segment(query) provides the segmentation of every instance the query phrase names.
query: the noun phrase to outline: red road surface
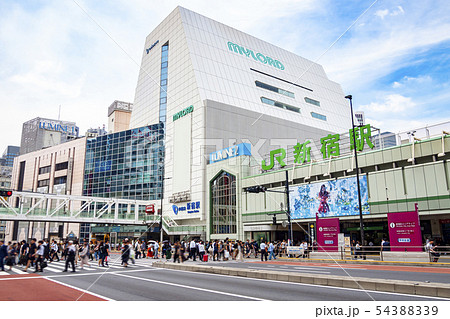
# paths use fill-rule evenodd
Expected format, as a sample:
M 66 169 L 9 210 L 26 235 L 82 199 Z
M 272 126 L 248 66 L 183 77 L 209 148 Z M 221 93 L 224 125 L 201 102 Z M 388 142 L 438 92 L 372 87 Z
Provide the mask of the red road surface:
M 106 300 L 88 293 L 83 293 L 82 291 L 65 286 L 46 279 L 37 275 L 31 274 L 29 275 L 12 275 L 5 278 L 0 277 L 0 301 L 75 301 L 79 298 L 80 301 L 103 301 Z
M 437 273 L 450 274 L 450 269 L 448 268 L 429 267 L 411 266 L 403 266 L 381 265 L 377 265 L 359 264 L 361 265 L 353 264 L 343 264 L 331 263 L 321 263 L 299 262 L 288 262 L 269 261 L 265 262 L 255 262 L 253 263 L 281 265 L 302 266 L 320 267 L 339 268 L 341 267 L 345 269 L 368 269 L 372 270 L 393 271 L 410 272 L 433 273 Z

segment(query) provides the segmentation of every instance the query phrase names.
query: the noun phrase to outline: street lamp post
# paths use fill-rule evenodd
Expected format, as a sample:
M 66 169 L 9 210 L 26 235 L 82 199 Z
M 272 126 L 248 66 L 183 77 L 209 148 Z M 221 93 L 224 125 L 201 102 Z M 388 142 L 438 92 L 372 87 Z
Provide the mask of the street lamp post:
M 344 98 L 349 99 L 350 103 L 351 113 L 352 125 L 353 143 L 355 162 L 356 169 L 357 183 L 358 199 L 359 209 L 360 223 L 360 227 L 361 245 L 364 246 L 364 229 L 363 222 L 362 209 L 361 196 L 360 189 L 359 170 L 357 154 L 356 139 L 354 120 L 353 108 L 352 103 L 352 95 L 348 95 Z
M 160 217 L 161 215 L 160 224 L 160 243 L 164 242 L 163 241 L 163 207 L 164 189 L 164 184 L 162 188 L 161 199 L 161 212 Z M 163 183 L 165 179 L 166 180 L 171 179 L 171 177 L 164 177 L 163 179 Z

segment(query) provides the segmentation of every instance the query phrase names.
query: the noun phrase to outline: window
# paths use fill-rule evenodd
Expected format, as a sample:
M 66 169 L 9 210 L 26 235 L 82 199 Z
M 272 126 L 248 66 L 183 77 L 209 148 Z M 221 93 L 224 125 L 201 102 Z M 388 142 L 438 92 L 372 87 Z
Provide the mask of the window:
M 67 176 L 63 176 L 61 177 L 56 177 L 54 180 L 54 185 L 65 184 L 67 181 Z
M 261 88 L 275 92 L 281 94 L 288 96 L 292 98 L 295 98 L 295 96 L 293 92 L 290 92 L 276 87 L 259 81 L 255 81 L 256 86 Z
M 293 106 L 280 102 L 276 101 L 263 97 L 261 97 L 261 101 L 266 104 L 274 106 L 287 110 L 298 113 L 302 113 L 300 111 L 300 108 Z
M 50 172 L 51 168 L 51 166 L 47 166 L 39 168 L 39 174 L 45 174 Z
M 48 179 L 44 180 L 38 181 L 38 185 L 36 186 L 41 187 L 48 186 L 50 181 L 51 180 Z
M 59 163 L 55 165 L 55 171 L 63 170 L 68 168 L 68 162 L 62 162 L 64 163 Z
M 327 120 L 327 117 L 324 115 L 319 114 L 314 112 L 311 112 L 311 116 L 314 118 L 319 119 L 325 121 Z
M 211 183 L 212 204 L 211 208 L 212 230 L 211 232 L 215 234 L 231 234 L 236 233 L 237 229 L 236 210 L 236 177 L 226 172 L 221 172 Z
M 312 104 L 318 106 L 320 106 L 320 102 L 316 100 L 306 97 L 304 99 L 306 103 Z

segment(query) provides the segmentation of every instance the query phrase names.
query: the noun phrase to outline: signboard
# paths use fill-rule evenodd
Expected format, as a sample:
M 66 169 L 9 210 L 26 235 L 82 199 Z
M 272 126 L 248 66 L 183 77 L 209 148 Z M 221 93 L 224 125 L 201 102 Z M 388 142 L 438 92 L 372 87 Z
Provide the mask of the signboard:
M 210 163 L 213 163 L 240 156 L 246 155 L 251 156 L 251 144 L 247 143 L 242 143 L 214 152 L 209 154 Z
M 412 212 L 408 212 L 388 213 L 389 238 L 390 238 L 391 251 L 422 251 L 422 237 L 419 218 L 417 210 Z
M 199 213 L 200 211 L 200 201 L 196 201 L 198 202 L 192 202 L 188 203 L 185 205 L 172 205 L 172 209 L 175 215 L 178 215 L 178 212 L 187 212 L 188 214 L 193 213 Z
M 338 246 L 339 244 L 338 239 L 338 235 L 340 231 L 339 218 L 316 218 L 316 228 L 318 248 L 319 251 L 338 251 Z
M 152 214 L 152 216 L 155 212 L 155 209 L 154 204 L 149 204 L 151 205 L 147 205 L 145 209 L 146 214 Z
M 120 232 L 120 226 L 112 226 L 111 232 L 113 233 L 117 233 Z
M 299 246 L 286 246 L 287 254 L 299 255 L 303 255 L 303 251 L 304 251 L 303 247 Z
M 338 236 L 338 244 L 339 248 L 344 247 L 345 247 L 345 234 L 343 233 L 339 233 Z
M 173 115 L 173 121 L 175 121 L 180 118 L 186 116 L 186 115 L 192 113 L 194 111 L 194 107 L 195 106 L 191 105 L 190 106 L 179 112 Z
M 318 212 L 319 217 L 346 216 L 359 214 L 358 199 L 357 182 L 356 177 L 351 177 L 342 179 L 317 182 L 296 187 L 292 187 L 294 190 L 291 205 L 292 218 L 296 219 L 309 218 L 314 218 Z M 369 214 L 367 176 L 360 176 L 360 184 L 362 207 L 363 214 Z
M 239 54 L 244 55 L 249 58 L 251 57 L 252 58 L 256 61 L 272 66 L 278 69 L 283 70 L 285 69 L 284 65 L 279 61 L 263 54 L 261 53 L 256 53 L 249 49 L 244 48 L 244 47 L 237 44 L 231 43 L 233 42 L 228 42 L 227 44 L 229 50 Z
M 42 129 L 64 133 L 76 136 L 78 136 L 79 132 L 79 128 L 77 126 L 69 125 L 65 125 L 61 122 L 55 121 L 47 121 L 43 120 L 39 122 L 39 128 Z

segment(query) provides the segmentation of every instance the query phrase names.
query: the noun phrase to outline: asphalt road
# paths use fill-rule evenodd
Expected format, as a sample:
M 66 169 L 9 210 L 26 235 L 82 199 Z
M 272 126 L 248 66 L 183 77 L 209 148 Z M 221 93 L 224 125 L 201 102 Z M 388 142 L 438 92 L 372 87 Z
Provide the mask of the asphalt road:
M 207 262 L 208 265 L 244 268 L 262 270 L 277 270 L 285 272 L 290 272 L 302 274 L 308 274 L 320 276 L 322 274 L 326 275 L 362 277 L 399 280 L 403 280 L 420 282 L 443 283 L 450 283 L 450 269 L 446 268 L 398 266 L 351 264 L 320 263 L 280 261 L 274 262 L 262 262 L 253 258 L 245 259 L 245 263 L 232 261 L 228 262 Z M 196 264 L 206 264 L 204 263 L 196 262 Z
M 72 273 L 62 273 L 59 269 L 63 267 L 61 263 L 49 266 L 53 271 L 44 271 L 43 275 L 55 281 L 84 290 L 88 291 L 113 300 L 148 301 L 156 300 L 163 301 L 263 301 L 267 300 L 282 301 L 321 301 L 325 300 L 334 301 L 347 301 L 351 300 L 360 301 L 435 301 L 440 299 L 435 298 L 389 293 L 375 292 L 333 287 L 329 287 L 238 277 L 199 273 L 165 269 L 151 267 L 151 260 L 138 260 L 136 265 L 128 269 L 121 268 L 116 264 L 113 268 L 82 270 Z M 235 265 L 240 266 L 251 266 L 250 262 L 249 265 Z M 228 262 L 228 266 L 234 263 Z

